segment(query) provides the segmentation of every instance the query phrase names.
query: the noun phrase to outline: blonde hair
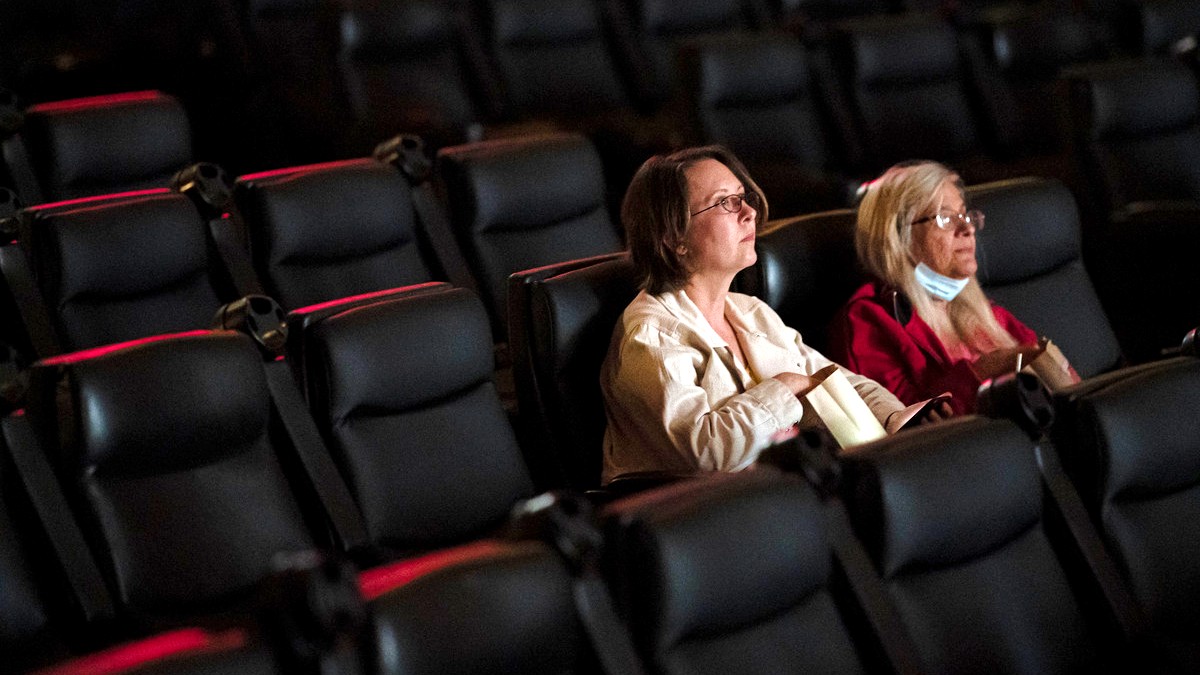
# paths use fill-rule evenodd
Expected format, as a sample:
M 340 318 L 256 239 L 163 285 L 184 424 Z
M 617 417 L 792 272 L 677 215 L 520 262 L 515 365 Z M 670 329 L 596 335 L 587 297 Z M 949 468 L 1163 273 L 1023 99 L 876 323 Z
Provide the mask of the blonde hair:
M 858 258 L 868 273 L 901 292 L 908 298 L 917 314 L 939 335 L 956 335 L 965 345 L 980 353 L 1015 345 L 1016 341 L 996 320 L 988 301 L 974 274 L 960 294 L 948 303 L 946 316 L 933 312 L 933 300 L 916 281 L 914 272 L 916 264 L 912 257 L 913 220 L 930 208 L 940 208 L 936 194 L 946 184 L 952 184 L 962 195 L 965 191 L 961 178 L 942 164 L 930 161 L 896 164 L 869 184 L 858 208 L 855 242 Z

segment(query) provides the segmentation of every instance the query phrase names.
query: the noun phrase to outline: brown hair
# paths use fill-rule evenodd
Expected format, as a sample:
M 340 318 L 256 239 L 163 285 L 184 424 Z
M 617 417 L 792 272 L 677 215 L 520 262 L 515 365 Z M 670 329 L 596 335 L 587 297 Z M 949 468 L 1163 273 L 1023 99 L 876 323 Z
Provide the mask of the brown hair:
M 746 192 L 756 194 L 760 205 L 757 209 L 756 228 L 767 220 L 767 202 L 764 194 L 732 152 L 722 146 L 711 145 L 684 149 L 667 155 L 655 155 L 642 164 L 631 181 L 621 206 L 621 217 L 634 266 L 646 291 L 655 294 L 680 289 L 692 273 L 677 249 L 684 241 L 691 222 L 686 171 L 702 160 L 713 159 L 725 165 L 743 185 Z

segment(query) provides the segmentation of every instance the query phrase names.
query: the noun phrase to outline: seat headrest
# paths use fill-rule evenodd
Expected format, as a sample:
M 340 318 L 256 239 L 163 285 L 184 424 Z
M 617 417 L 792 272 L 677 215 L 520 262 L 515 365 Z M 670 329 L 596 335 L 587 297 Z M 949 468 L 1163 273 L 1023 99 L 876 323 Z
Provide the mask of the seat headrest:
M 844 474 L 864 544 L 875 553 L 885 577 L 958 564 L 982 555 L 1019 535 L 1039 520 L 1042 507 L 1041 485 L 1032 440 L 1014 423 L 977 417 L 963 417 L 919 430 L 904 432 L 867 446 L 848 457 Z
M 357 409 L 403 410 L 422 406 L 490 381 L 494 363 L 489 320 L 478 297 L 468 290 L 451 288 L 441 292 L 431 292 L 355 306 L 314 323 L 310 328 L 311 339 L 306 340 L 306 369 L 308 376 L 325 378 L 331 418 L 342 419 Z M 364 355 L 391 354 L 386 364 Z
M 725 0 L 695 0 L 685 3 L 674 2 L 670 0 L 643 0 L 638 4 L 641 10 L 640 19 L 644 30 L 652 35 L 665 36 L 723 31 L 749 27 L 748 17 L 743 14 L 742 3 Z
M 69 410 L 60 411 L 78 446 L 73 456 L 80 469 L 137 476 L 163 473 L 198 467 L 251 449 L 267 435 L 270 408 L 270 398 L 260 357 L 248 336 L 230 332 L 196 331 L 137 340 L 47 359 L 36 365 L 41 377 L 54 376 L 51 369 L 59 369 L 65 376 L 71 403 Z
M 986 226 L 978 235 L 978 279 L 983 286 L 1011 284 L 1049 273 L 1081 257 L 1081 239 L 1078 209 L 1071 191 L 1057 180 L 1031 179 L 1006 180 L 972 187 L 966 191 L 971 208 L 979 208 L 985 215 Z
M 27 111 L 25 135 L 30 144 L 30 155 L 47 199 L 60 199 L 166 184 L 172 174 L 192 162 L 191 131 L 186 113 L 177 99 L 161 93 L 150 91 L 32 105 Z
M 1137 499 L 1165 495 L 1200 482 L 1200 415 L 1195 414 L 1195 403 L 1200 387 L 1200 359 L 1182 358 L 1117 380 L 1107 386 L 1082 394 L 1078 401 L 1080 420 L 1076 432 L 1092 437 L 1080 442 L 1093 445 L 1101 454 L 1101 464 L 1107 466 L 1106 475 L 1101 475 L 1103 495 L 1106 502 L 1121 498 Z
M 716 107 L 762 103 L 783 102 L 803 97 L 809 86 L 808 57 L 799 42 L 790 37 L 770 38 L 757 36 L 753 38 L 729 38 L 698 46 L 694 55 L 699 70 L 697 87 L 704 107 Z
M 602 35 L 595 4 L 586 0 L 544 0 L 536 5 L 536 10 L 529 6 L 534 3 L 492 3 L 493 13 L 492 21 L 495 40 L 502 45 L 521 45 L 530 46 L 562 44 L 577 40 L 599 39 Z
M 208 271 L 207 226 L 188 197 L 164 190 L 143 195 L 109 200 L 87 201 L 76 204 L 33 209 L 28 212 L 33 219 L 30 230 L 38 248 L 57 257 L 57 287 L 54 291 L 61 302 L 78 297 L 91 299 L 141 295 L 167 287 Z
M 715 474 L 699 479 L 685 481 L 613 503 L 603 514 L 608 541 L 614 543 L 631 603 L 637 603 L 630 620 L 647 622 L 657 649 L 667 648 L 697 634 L 717 634 L 750 625 L 792 607 L 829 581 L 831 558 L 823 508 L 813 490 L 800 479 L 765 471 L 739 474 Z
M 415 240 L 417 227 L 410 187 L 397 170 L 374 160 L 364 159 L 249 176 L 239 179 L 235 193 L 239 205 L 252 225 L 251 236 L 268 251 L 270 265 L 344 260 L 404 246 Z
M 858 83 L 867 86 L 882 83 L 921 82 L 957 78 L 959 70 L 959 55 L 954 30 L 949 24 L 931 20 L 897 20 L 889 16 L 890 21 L 862 20 L 848 24 L 851 28 L 844 36 L 851 53 Z
M 1082 18 L 1066 15 L 1057 15 L 1049 20 L 1044 17 L 1024 17 L 997 25 L 992 32 L 992 47 L 998 67 L 1008 77 L 1045 79 L 1054 77 L 1061 66 L 1091 60 L 1099 60 L 1107 56 L 1107 50 L 1088 21 Z
M 1089 106 L 1092 118 L 1091 138 L 1096 139 L 1123 139 L 1193 127 L 1200 123 L 1200 97 L 1195 80 L 1189 70 L 1182 64 L 1166 61 L 1141 61 L 1100 66 L 1080 71 L 1079 77 L 1090 91 Z M 1154 101 L 1154 105 L 1146 105 L 1146 101 Z
M 423 1 L 409 1 L 402 3 L 375 3 L 367 7 L 357 7 L 342 14 L 341 21 L 342 50 L 351 59 L 369 61 L 386 61 L 393 58 L 420 57 L 444 51 L 447 44 L 456 43 L 455 31 L 449 11 L 443 3 Z
M 456 212 L 469 214 L 470 227 L 474 233 L 538 228 L 590 213 L 604 207 L 605 185 L 602 167 L 597 152 L 584 136 L 563 134 L 525 139 L 492 141 L 443 149 L 438 156 L 440 171 L 447 181 L 457 183 L 453 193 L 461 197 L 450 207 Z

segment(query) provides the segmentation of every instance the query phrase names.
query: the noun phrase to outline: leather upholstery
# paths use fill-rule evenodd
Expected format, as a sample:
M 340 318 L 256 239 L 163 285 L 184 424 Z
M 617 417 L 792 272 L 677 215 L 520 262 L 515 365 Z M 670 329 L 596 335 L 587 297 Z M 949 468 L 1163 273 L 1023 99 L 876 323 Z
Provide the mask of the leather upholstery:
M 859 269 L 854 245 L 855 211 L 844 209 L 819 213 L 773 222 L 758 235 L 756 242 L 757 263 L 739 274 L 735 281 L 735 289 L 761 298 L 779 314 L 786 324 L 798 330 L 808 344 L 822 352 L 828 344 L 828 324 L 865 278 Z
M 403 584 L 381 593 L 370 602 L 378 625 L 380 652 L 379 672 L 385 674 L 482 673 L 528 673 L 557 674 L 598 672 L 597 665 L 575 611 L 570 576 L 558 556 L 543 544 L 533 542 L 513 543 L 487 540 L 396 564 L 383 571 L 405 579 Z M 378 573 L 372 569 L 364 577 Z
M 25 212 L 22 237 L 32 255 L 33 267 L 63 348 L 69 351 L 160 333 L 206 327 L 221 303 L 232 299 L 231 283 L 209 248 L 206 224 L 187 197 L 165 191 L 33 208 Z
M 1200 421 L 1193 408 L 1200 381 L 1200 361 L 1187 357 L 1157 364 L 1084 392 L 1060 406 L 1059 420 L 1054 429 L 1064 465 L 1075 481 L 1124 577 L 1157 633 L 1188 648 L 1194 664 L 1200 655 L 1200 642 L 1195 638 L 1200 616 L 1196 599 L 1200 596 L 1200 575 L 1190 562 L 1200 550 L 1200 538 L 1192 525 L 1200 514 L 1200 462 L 1197 458 Z
M 368 159 L 302 167 L 239 178 L 234 195 L 248 231 L 255 268 L 267 294 L 289 309 L 342 297 L 429 281 L 440 271 L 430 251 L 413 204 L 410 186 L 396 169 Z
M 492 103 L 478 96 L 471 85 L 481 77 L 487 77 L 464 28 L 460 27 L 447 3 L 419 0 L 405 3 L 370 2 L 358 5 L 342 15 L 340 66 L 349 91 L 352 107 L 362 127 L 363 140 L 375 142 L 401 132 L 419 134 L 436 147 L 472 140 L 478 132 L 473 127 L 485 119 Z
M 1013 313 L 1021 322 L 1057 343 L 1079 374 L 1088 377 L 1116 368 L 1121 362 L 1121 349 L 1083 261 L 1078 210 L 1071 192 L 1056 180 L 1028 178 L 971 186 L 967 191 L 967 200 L 986 214 L 986 228 L 977 234 L 978 278 L 990 298 Z
M 767 195 L 772 218 L 850 205 L 850 180 L 838 172 L 856 164 L 860 150 L 850 141 L 849 112 L 839 92 L 834 91 L 832 74 L 821 68 L 794 37 L 781 35 L 729 36 L 700 42 L 681 50 L 681 78 L 690 98 L 700 142 L 724 144 L 737 154 Z
M 1012 422 L 967 417 L 887 438 L 848 456 L 846 491 L 856 529 L 875 562 L 926 667 L 930 673 L 1014 673 L 1089 672 L 1101 667 L 1100 643 L 1047 536 L 1043 518 L 1042 488 L 1032 441 Z
M 27 110 L 23 134 L 44 201 L 56 201 L 125 190 L 167 186 L 172 175 L 192 162 L 191 132 L 187 115 L 178 100 L 159 91 L 128 94 L 34 105 Z
M 604 176 L 598 154 L 583 136 L 564 134 L 485 142 L 444 149 L 438 155 L 438 173 L 446 189 L 453 228 L 476 279 L 498 336 L 506 334 L 506 278 L 513 272 L 552 263 L 620 250 L 620 236 L 607 207 Z
M 528 289 L 527 354 L 518 354 L 514 365 L 524 421 L 534 427 L 541 469 L 553 482 L 579 489 L 599 487 L 602 462 L 602 442 L 606 421 L 599 377 L 614 328 L 622 312 L 638 292 L 638 282 L 627 254 L 532 282 Z
M 271 425 L 270 398 L 258 351 L 248 336 L 232 333 L 193 332 L 128 343 L 42 362 L 35 372 L 38 404 L 29 413 L 42 421 L 58 419 L 61 475 L 79 509 L 94 550 L 110 575 L 115 598 L 128 613 L 162 617 L 186 615 L 217 602 L 235 602 L 271 571 L 273 555 L 312 548 L 314 543 L 279 456 Z M 67 396 L 54 398 L 60 372 Z
M 718 474 L 683 482 L 613 503 L 604 513 L 618 594 L 638 645 L 656 673 L 860 672 L 864 671 L 843 618 L 833 586 L 832 556 L 823 508 L 812 489 L 800 480 L 765 471 L 736 474 Z
M 372 542 L 400 552 L 434 548 L 480 536 L 503 521 L 514 503 L 533 492 L 515 437 L 492 381 L 492 338 L 481 302 L 470 290 L 442 288 L 326 305 L 323 318 L 306 323 L 302 365 L 311 409 L 360 507 Z

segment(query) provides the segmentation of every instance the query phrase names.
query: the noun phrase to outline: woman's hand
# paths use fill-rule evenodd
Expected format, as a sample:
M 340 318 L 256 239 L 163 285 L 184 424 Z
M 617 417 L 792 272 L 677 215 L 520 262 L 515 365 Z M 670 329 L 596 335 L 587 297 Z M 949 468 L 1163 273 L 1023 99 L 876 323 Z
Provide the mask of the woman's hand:
M 954 414 L 949 402 L 945 400 L 941 400 L 930 406 L 918 420 L 918 424 L 927 424 L 934 423 L 951 418 Z
M 798 399 L 813 389 L 817 383 L 812 377 L 798 373 L 788 372 L 782 372 L 773 377 L 785 384 Z
M 1045 343 L 1030 345 L 1020 345 L 1016 347 L 1000 349 L 982 355 L 972 364 L 972 368 L 980 379 L 992 378 L 1010 372 L 1016 372 L 1019 355 L 1021 365 L 1024 366 L 1041 355 L 1045 348 Z

